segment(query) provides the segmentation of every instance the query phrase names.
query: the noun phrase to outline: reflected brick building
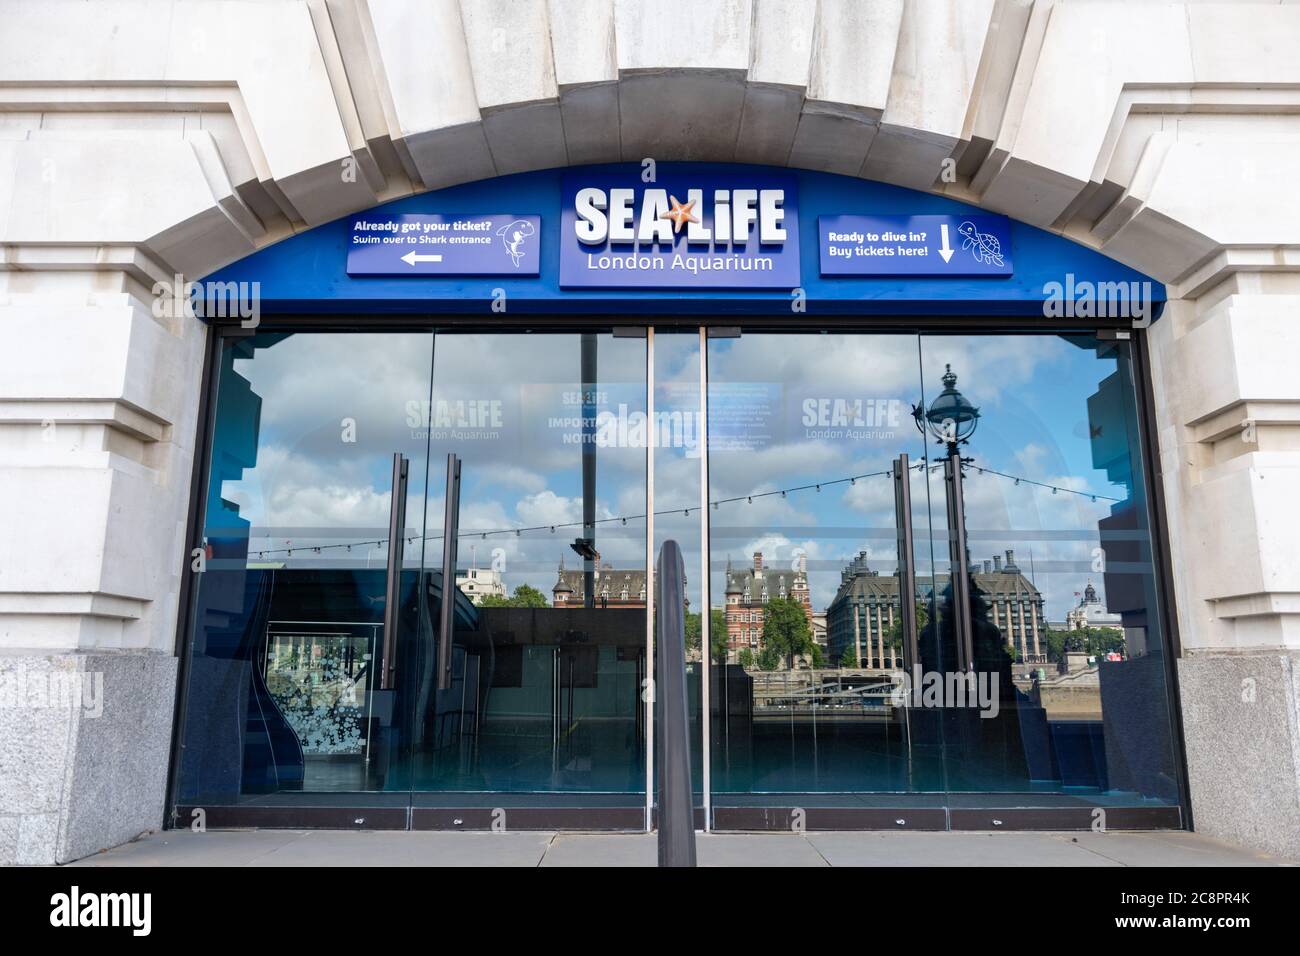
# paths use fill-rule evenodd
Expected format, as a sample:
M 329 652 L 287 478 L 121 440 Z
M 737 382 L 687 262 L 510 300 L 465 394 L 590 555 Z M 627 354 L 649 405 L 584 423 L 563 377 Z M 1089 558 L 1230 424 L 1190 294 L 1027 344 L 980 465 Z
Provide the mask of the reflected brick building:
M 735 571 L 728 560 L 725 593 L 725 613 L 728 631 L 728 650 L 735 653 L 746 647 L 756 652 L 760 647 L 765 617 L 765 604 L 772 598 L 792 598 L 802 605 L 808 618 L 810 630 L 813 629 L 813 615 L 807 577 L 806 558 L 801 556 L 794 569 L 780 570 L 764 566 L 763 552 L 754 552 L 752 567 Z

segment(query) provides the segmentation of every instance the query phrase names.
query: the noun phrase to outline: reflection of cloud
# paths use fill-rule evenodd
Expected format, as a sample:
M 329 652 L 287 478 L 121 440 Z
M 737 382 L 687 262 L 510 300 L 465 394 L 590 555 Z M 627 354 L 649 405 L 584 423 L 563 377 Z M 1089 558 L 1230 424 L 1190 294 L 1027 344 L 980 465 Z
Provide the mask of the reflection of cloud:
M 1045 447 L 1036 443 L 1029 443 L 1015 453 L 1015 459 L 1019 464 L 1021 473 L 1027 477 L 1039 474 L 1044 460 L 1049 453 Z
M 776 443 L 754 450 L 734 453 L 716 454 L 710 463 L 710 476 L 713 488 L 721 496 L 742 494 L 754 490 L 759 480 L 765 483 L 781 482 L 787 477 L 812 474 L 822 477 L 840 477 L 848 472 L 850 455 L 849 448 L 820 439 Z
M 261 439 L 293 448 L 305 456 L 323 461 L 339 453 L 343 432 L 350 422 L 355 435 L 347 454 L 366 453 L 386 462 L 396 450 L 415 460 L 424 458 L 427 444 L 433 461 L 440 462 L 453 450 L 480 474 L 499 473 L 508 484 L 534 490 L 546 483 L 525 478 L 517 468 L 538 472 L 580 468 L 581 447 L 563 440 L 577 428 L 554 425 L 550 419 L 575 414 L 581 405 L 565 401 L 580 392 L 580 335 L 570 334 L 297 333 L 256 349 L 253 360 L 236 359 L 235 370 L 261 399 Z M 631 402 L 633 409 L 645 406 L 645 340 L 598 337 L 598 385 L 612 402 Z M 430 367 L 433 366 L 433 403 L 490 403 L 500 410 L 501 425 L 436 430 L 433 442 L 426 442 L 422 410 L 430 399 Z M 641 466 L 640 449 L 601 450 L 601 471 L 634 473 Z
M 518 501 L 515 509 L 520 521 L 527 526 L 543 524 L 552 525 L 582 520 L 582 503 L 580 499 L 562 497 L 549 490 L 527 496 Z
M 889 515 L 892 524 L 895 494 L 893 478 L 877 477 L 855 482 L 843 490 L 843 500 L 846 506 L 861 513 L 871 515 Z M 914 502 L 918 491 L 923 491 L 923 486 L 914 481 L 913 496 Z
M 544 476 L 534 471 L 521 467 L 509 465 L 495 467 L 492 472 L 491 479 L 494 483 L 506 487 L 516 487 L 523 490 L 535 492 L 540 490 L 546 486 L 546 480 Z
M 1091 572 L 1094 549 L 1100 545 L 1098 521 L 1110 512 L 1107 503 L 1064 493 L 1053 495 L 1052 491 L 970 471 L 964 484 L 972 560 L 977 563 L 1014 548 L 1017 562 L 1027 578 L 1031 576 L 1044 597 L 1048 619 L 1059 621 L 1075 602 L 1073 591 L 1081 590 Z M 1080 478 L 1060 477 L 1048 480 L 1063 488 L 1083 484 Z M 940 512 L 935 520 L 943 520 Z
M 269 500 L 267 512 L 272 525 L 279 527 L 333 527 L 357 524 L 378 527 L 387 519 L 391 497 L 389 493 L 376 493 L 375 489 L 337 486 L 290 485 L 286 483 L 277 485 Z
M 847 334 L 805 336 L 747 333 L 739 340 L 712 340 L 710 344 L 710 377 L 713 382 L 775 382 L 801 395 L 828 396 L 840 392 L 856 395 L 866 391 L 875 394 L 913 393 L 919 381 L 916 337 L 912 335 L 875 335 L 863 336 Z
M 1027 384 L 1044 364 L 1068 358 L 1073 352 L 1062 340 L 1051 336 L 924 336 L 919 342 L 914 334 L 834 334 L 799 337 L 779 334 L 746 333 L 740 340 L 713 340 L 710 345 L 710 372 L 712 381 L 775 382 L 798 397 L 885 396 L 915 400 L 923 381 L 927 400 L 940 392 L 944 366 L 950 363 L 959 376 L 958 387 L 977 404 L 999 405 L 1010 390 Z
M 548 528 L 581 520 L 581 446 L 563 439 L 576 429 L 551 422 L 579 412 L 579 334 L 335 334 L 296 334 L 235 364 L 263 400 L 258 466 L 222 489 L 256 525 L 375 528 L 387 525 L 391 454 L 398 450 L 412 459 L 411 499 L 423 502 L 425 439 L 407 420 L 408 404 L 430 399 L 430 365 L 434 365 L 433 400 L 500 402 L 501 428 L 435 436 L 429 444 L 428 532 L 441 525 L 442 463 L 450 450 L 464 458 L 461 528 L 490 530 L 542 524 L 544 531 L 476 539 L 475 561 L 501 550 L 510 587 L 526 582 L 548 593 L 561 557 L 577 566 L 568 544 L 581 530 Z M 847 438 L 812 438 L 801 414 L 806 402 L 912 401 L 937 395 L 944 364 L 951 361 L 962 391 L 984 414 L 970 450 L 980 464 L 1058 485 L 1121 495 L 1092 464 L 1085 399 L 1114 365 L 1048 336 L 783 335 L 747 332 L 742 338 L 709 340 L 713 382 L 759 386 L 738 392 L 753 398 L 725 407 L 734 431 L 744 432 L 744 414 L 754 414 L 752 431 L 768 435 L 751 449 L 712 453 L 710 500 L 886 470 L 901 451 L 918 459 L 924 446 L 903 408 L 902 430 L 851 429 Z M 860 550 L 869 550 L 872 569 L 891 574 L 895 560 L 893 482 L 884 477 L 710 508 L 714 603 L 721 604 L 721 567 L 728 555 L 745 565 L 756 548 L 786 565 L 797 547 L 806 550 L 815 608 L 822 611 L 839 584 L 839 569 Z M 1087 579 L 1097 537 L 1097 522 L 1109 505 L 970 471 L 966 488 L 973 561 L 1013 547 L 1027 573 L 1030 550 L 1051 617 L 1059 620 Z M 677 448 L 659 448 L 655 453 L 656 509 L 691 509 L 656 518 L 656 544 L 672 535 L 686 551 L 689 586 L 698 594 L 700 463 Z M 601 448 L 597 457 L 598 518 L 645 512 L 644 448 Z M 698 335 L 656 335 L 657 409 L 693 412 L 699 384 Z M 947 567 L 943 475 L 915 475 L 912 496 L 920 574 Z M 645 340 L 598 337 L 599 384 L 612 402 L 644 403 Z M 619 567 L 642 568 L 645 560 L 644 519 L 598 526 L 601 558 Z M 344 418 L 356 423 L 355 443 L 342 439 Z M 423 520 L 412 503 L 407 524 Z
M 923 374 L 927 403 L 943 388 L 940 379 L 948 363 L 958 375 L 958 389 L 977 406 L 994 408 L 1025 399 L 1024 391 L 1044 366 L 1076 359 L 1082 355 L 1056 336 L 923 336 L 922 343 Z
M 376 488 L 366 472 L 367 462 L 340 457 L 332 461 L 316 460 L 278 445 L 264 444 L 258 451 L 258 466 L 244 473 L 242 480 L 225 482 L 222 494 L 239 505 L 241 517 L 256 526 L 282 528 L 315 528 L 378 527 L 387 525 L 391 488 Z

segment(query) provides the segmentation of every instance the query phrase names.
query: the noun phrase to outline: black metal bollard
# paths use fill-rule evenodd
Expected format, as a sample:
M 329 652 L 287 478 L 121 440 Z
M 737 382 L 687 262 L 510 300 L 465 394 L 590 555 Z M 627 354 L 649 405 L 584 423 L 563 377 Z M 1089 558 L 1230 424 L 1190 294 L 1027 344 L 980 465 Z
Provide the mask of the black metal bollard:
M 656 671 L 654 689 L 656 720 L 655 756 L 658 779 L 658 866 L 663 867 L 696 867 L 696 853 L 685 664 L 685 589 L 684 566 L 679 545 L 673 540 L 666 540 L 661 548 L 656 573 Z

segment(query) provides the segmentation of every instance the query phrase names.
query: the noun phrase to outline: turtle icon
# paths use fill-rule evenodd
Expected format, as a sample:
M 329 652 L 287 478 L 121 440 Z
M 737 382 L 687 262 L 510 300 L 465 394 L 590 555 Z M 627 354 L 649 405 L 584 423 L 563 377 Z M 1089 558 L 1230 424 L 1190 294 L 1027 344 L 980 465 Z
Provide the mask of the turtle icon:
M 983 262 L 990 265 L 1003 266 L 1004 262 L 998 238 L 988 233 L 981 233 L 971 221 L 965 221 L 958 226 L 958 231 L 964 238 L 962 250 L 969 249 L 976 261 Z

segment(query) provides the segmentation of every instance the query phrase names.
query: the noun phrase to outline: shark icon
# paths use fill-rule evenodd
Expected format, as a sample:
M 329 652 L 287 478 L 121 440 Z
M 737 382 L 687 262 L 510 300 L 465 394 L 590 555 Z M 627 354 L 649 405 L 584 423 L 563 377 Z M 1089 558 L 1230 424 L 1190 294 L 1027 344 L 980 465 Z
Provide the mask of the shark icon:
M 520 266 L 522 257 L 525 252 L 525 241 L 534 234 L 535 230 L 532 224 L 524 220 L 514 220 L 497 230 L 497 235 L 501 237 L 508 253 L 516 267 Z

